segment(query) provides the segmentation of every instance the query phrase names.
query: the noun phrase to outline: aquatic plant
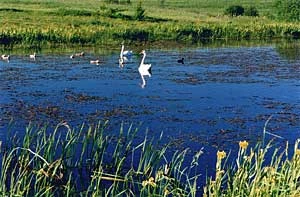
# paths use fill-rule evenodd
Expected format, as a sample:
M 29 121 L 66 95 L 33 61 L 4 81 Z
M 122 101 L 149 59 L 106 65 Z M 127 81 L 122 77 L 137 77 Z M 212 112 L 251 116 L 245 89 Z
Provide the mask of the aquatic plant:
M 73 130 L 67 122 L 61 122 L 53 130 L 47 126 L 36 128 L 30 125 L 26 128 L 26 133 L 21 139 L 14 136 L 4 143 L 1 143 L 1 157 L 0 192 L 1 196 L 72 196 L 76 195 L 85 196 L 116 196 L 120 195 L 133 196 L 200 196 L 199 174 L 200 166 L 199 160 L 204 150 L 201 149 L 195 153 L 191 162 L 186 162 L 188 150 L 176 151 L 172 154 L 167 154 L 168 145 L 160 144 L 160 140 L 156 141 L 148 139 L 147 135 L 140 141 L 136 138 L 138 129 L 134 129 L 132 125 L 125 131 L 125 127 L 121 125 L 119 133 L 115 135 L 108 131 L 108 120 L 88 127 L 84 125 Z M 235 163 L 228 166 L 228 157 L 226 151 L 217 151 L 215 177 L 207 177 L 207 183 L 204 187 L 202 196 L 263 196 L 267 195 L 278 196 L 296 196 L 300 194 L 299 180 L 300 176 L 300 153 L 299 146 L 300 140 L 297 140 L 294 147 L 294 152 L 292 156 L 288 155 L 288 144 L 281 154 L 278 148 L 271 146 L 272 141 L 265 146 L 258 144 L 249 149 L 250 141 L 240 141 Z M 272 157 L 268 160 L 266 155 L 271 153 Z
M 141 142 L 135 139 L 138 129 L 134 129 L 131 125 L 126 132 L 122 125 L 118 135 L 113 135 L 106 131 L 108 122 L 100 122 L 94 126 L 87 127 L 84 125 L 77 129 L 72 129 L 66 122 L 62 122 L 52 130 L 46 126 L 36 129 L 30 124 L 26 129 L 26 133 L 22 139 L 11 138 L 7 143 L 2 144 L 1 151 L 2 165 L 1 163 L 0 185 L 0 195 L 5 196 L 74 196 L 75 194 L 87 196 L 108 196 L 126 195 L 133 196 L 138 195 L 147 196 L 157 194 L 162 195 L 166 194 L 195 196 L 197 176 L 197 170 L 193 171 L 188 169 L 196 169 L 195 163 L 199 157 L 197 157 L 191 166 L 183 166 L 182 163 L 188 150 L 181 152 L 177 151 L 169 161 L 166 155 L 167 146 L 161 146 L 157 148 L 157 144 L 146 136 Z
M 215 177 L 211 177 L 207 180 L 207 184 L 204 188 L 204 196 L 296 196 L 300 195 L 299 179 L 300 177 L 300 168 L 299 164 L 300 160 L 299 153 L 299 144 L 300 140 L 297 140 L 294 147 L 294 152 L 292 156 L 288 155 L 288 143 L 285 149 L 280 153 L 278 148 L 273 148 L 270 141 L 264 148 L 260 145 L 255 145 L 255 148 L 247 149 L 248 145 L 248 141 L 239 141 L 239 150 L 236 158 L 236 162 L 230 166 L 220 164 L 223 157 L 218 156 Z M 270 162 L 267 158 L 267 153 L 272 155 Z M 268 152 L 274 150 L 270 153 Z

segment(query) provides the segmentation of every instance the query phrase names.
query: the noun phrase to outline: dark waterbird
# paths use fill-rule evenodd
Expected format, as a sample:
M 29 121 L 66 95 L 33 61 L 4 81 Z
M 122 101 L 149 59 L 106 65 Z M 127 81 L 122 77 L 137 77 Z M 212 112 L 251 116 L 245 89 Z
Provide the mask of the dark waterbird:
M 178 63 L 184 64 L 184 58 L 180 58 L 182 59 L 177 60 Z

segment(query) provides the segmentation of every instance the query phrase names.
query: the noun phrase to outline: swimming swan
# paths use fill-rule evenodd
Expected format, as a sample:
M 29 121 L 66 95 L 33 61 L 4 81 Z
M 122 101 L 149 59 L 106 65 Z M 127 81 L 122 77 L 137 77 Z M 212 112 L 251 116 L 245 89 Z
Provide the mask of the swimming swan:
M 36 57 L 36 53 L 34 51 L 34 54 L 31 54 L 29 55 L 30 59 L 34 59 L 35 61 Z
M 126 58 L 130 59 L 133 53 L 132 51 L 126 50 L 124 52 L 124 44 L 122 43 L 121 51 L 120 54 L 120 58 L 126 57 Z
M 151 64 L 145 64 L 144 62 L 146 55 L 146 53 L 144 49 L 140 54 L 143 54 L 143 58 L 142 59 L 139 67 L 138 70 L 141 76 L 142 80 L 142 82 L 141 87 L 144 88 L 146 84 L 146 82 L 144 78 L 144 76 L 148 76 L 151 77 L 152 73 L 151 68 Z
M 4 60 L 9 62 L 10 59 L 10 55 L 4 55 L 6 54 L 2 55 L 1 56 L 2 60 Z

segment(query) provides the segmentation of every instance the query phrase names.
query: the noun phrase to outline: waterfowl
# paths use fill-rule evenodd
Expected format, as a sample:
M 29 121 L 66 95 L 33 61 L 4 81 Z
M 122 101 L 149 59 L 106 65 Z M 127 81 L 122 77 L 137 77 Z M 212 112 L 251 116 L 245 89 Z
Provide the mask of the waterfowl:
M 73 53 L 71 56 L 70 54 L 70 59 L 76 58 L 75 57 Z
M 184 64 L 184 58 L 180 58 L 182 59 L 177 60 L 178 63 Z
M 143 54 L 143 58 L 142 59 L 139 67 L 138 70 L 141 76 L 142 82 L 141 87 L 144 88 L 146 84 L 146 82 L 144 78 L 144 76 L 148 76 L 151 77 L 152 73 L 151 68 L 151 64 L 145 64 L 144 62 L 146 55 L 146 54 L 145 50 L 141 50 L 143 51 L 139 54 Z
M 130 59 L 133 53 L 132 51 L 126 50 L 124 52 L 124 44 L 122 43 L 121 51 L 120 54 L 120 58 L 126 57 L 126 58 Z
M 30 59 L 34 59 L 35 61 L 36 55 L 35 51 L 34 54 L 31 54 L 29 55 Z
M 101 60 L 96 59 L 98 60 L 92 60 L 91 59 L 90 64 L 94 64 L 99 65 L 100 61 Z
M 83 52 L 79 52 L 81 53 L 75 53 L 75 56 L 79 57 L 80 56 L 84 56 L 86 54 Z
M 9 61 L 10 59 L 10 55 L 4 55 L 6 54 L 2 55 L 1 56 L 2 60 Z

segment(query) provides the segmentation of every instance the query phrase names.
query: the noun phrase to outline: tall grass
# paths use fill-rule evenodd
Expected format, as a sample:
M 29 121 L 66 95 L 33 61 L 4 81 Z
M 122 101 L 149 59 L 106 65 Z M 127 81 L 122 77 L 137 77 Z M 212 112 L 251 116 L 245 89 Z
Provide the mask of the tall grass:
M 5 2 L 0 2 L 0 15 L 2 23 L 0 30 L 0 43 L 8 45 L 11 44 L 41 44 L 50 43 L 99 44 L 105 42 L 119 42 L 123 39 L 136 41 L 178 40 L 200 42 L 206 39 L 214 40 L 219 39 L 228 39 L 232 40 L 251 39 L 294 38 L 299 38 L 300 32 L 300 27 L 298 23 L 279 22 L 267 16 L 266 12 L 273 12 L 273 8 L 271 4 L 267 2 L 259 1 L 255 5 L 262 14 L 258 17 L 229 17 L 223 15 L 223 8 L 231 4 L 229 1 L 220 1 L 213 3 L 204 0 L 194 1 L 188 1 L 184 0 L 176 1 L 165 1 L 162 8 L 161 2 L 157 1 L 142 1 L 141 8 L 143 11 L 143 21 L 136 20 L 135 16 L 139 1 L 131 1 L 131 4 L 121 4 L 107 3 L 102 1 L 90 0 L 86 2 L 68 0 L 63 2 L 57 1 L 46 2 L 42 1 L 34 1 L 28 0 L 26 4 L 21 2 L 17 4 L 12 0 L 8 0 Z M 252 5 L 250 1 L 241 1 L 241 5 L 246 6 Z M 265 13 L 260 10 L 267 10 Z M 73 7 L 68 9 L 65 7 Z
M 264 148 L 258 145 L 255 148 L 247 149 L 248 142 L 244 141 L 239 143 L 239 149 L 235 164 L 230 167 L 223 165 L 224 158 L 219 156 L 217 161 L 215 178 L 208 178 L 207 184 L 204 189 L 204 196 L 284 196 L 299 196 L 300 194 L 299 180 L 300 176 L 300 168 L 299 164 L 300 160 L 300 153 L 299 144 L 300 140 L 297 140 L 295 144 L 293 155 L 288 155 L 288 143 L 284 151 L 280 152 L 278 148 L 273 148 L 269 142 Z M 271 156 L 272 156 L 270 161 L 267 160 L 266 156 L 269 152 L 272 148 Z
M 124 195 L 133 196 L 137 195 L 146 196 L 158 194 L 162 196 L 169 194 L 176 195 L 188 195 L 195 196 L 197 175 L 193 175 L 189 169 L 194 168 L 194 164 L 189 167 L 182 166 L 186 151 L 176 152 L 169 161 L 165 155 L 168 146 L 163 146 L 159 149 L 155 148 L 155 143 L 146 137 L 139 143 L 135 138 L 138 130 L 130 127 L 125 131 L 122 125 L 118 136 L 109 135 L 106 130 L 107 122 L 102 122 L 93 127 L 87 127 L 83 126 L 77 130 L 70 128 L 68 124 L 64 123 L 59 124 L 52 132 L 46 127 L 35 129 L 30 126 L 26 129 L 26 133 L 23 139 L 9 141 L 2 146 L 2 160 L 0 180 L 0 195 L 5 196 L 73 196 L 77 195 L 86 196 L 113 196 Z
M 59 124 L 52 130 L 46 126 L 39 128 L 28 126 L 24 137 L 19 139 L 14 137 L 1 145 L 1 154 L 0 195 L 5 196 L 197 196 L 201 195 L 199 182 L 200 176 L 201 164 L 199 160 L 203 151 L 202 149 L 198 151 L 190 162 L 186 162 L 188 149 L 177 151 L 171 155 L 166 154 L 168 147 L 150 139 L 145 135 L 144 139 L 137 140 L 137 130 L 131 126 L 125 129 L 122 125 L 118 135 L 111 135 L 107 128 L 108 122 L 100 122 L 94 126 L 87 127 L 83 125 L 79 128 L 73 129 L 65 122 Z M 207 183 L 204 187 L 202 196 L 296 196 L 300 194 L 299 180 L 300 176 L 300 157 L 299 140 L 296 140 L 293 156 L 288 154 L 288 144 L 283 152 L 271 146 L 271 142 L 264 146 L 258 144 L 254 148 L 248 149 L 248 142 L 244 141 L 239 143 L 239 150 L 236 157 L 235 163 L 230 166 L 224 161 L 227 156 L 224 151 L 217 151 L 216 173 L 214 177 L 207 177 Z M 271 154 L 271 159 L 267 160 L 267 154 Z

